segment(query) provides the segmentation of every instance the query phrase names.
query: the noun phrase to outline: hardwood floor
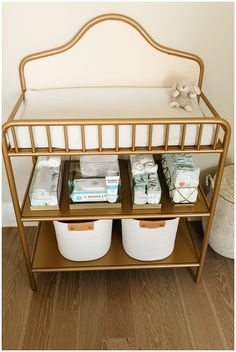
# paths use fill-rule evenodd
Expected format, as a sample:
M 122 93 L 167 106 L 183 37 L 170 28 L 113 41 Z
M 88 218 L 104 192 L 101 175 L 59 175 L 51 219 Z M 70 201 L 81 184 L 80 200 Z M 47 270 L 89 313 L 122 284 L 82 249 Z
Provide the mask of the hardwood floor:
M 102 350 L 125 350 L 140 349 L 189 350 L 198 349 L 215 350 L 234 349 L 233 334 L 234 330 L 233 313 L 233 261 L 218 255 L 209 248 L 202 278 L 199 284 L 194 283 L 190 270 L 185 268 L 169 269 L 136 270 L 59 273 L 42 273 L 35 275 L 39 290 L 32 292 L 30 288 L 16 228 L 4 228 L 3 235 L 2 328 L 2 348 L 12 350 L 51 350 L 75 349 Z M 27 234 L 31 245 L 35 232 L 35 228 L 27 228 Z M 200 229 L 199 223 L 192 223 L 196 234 Z

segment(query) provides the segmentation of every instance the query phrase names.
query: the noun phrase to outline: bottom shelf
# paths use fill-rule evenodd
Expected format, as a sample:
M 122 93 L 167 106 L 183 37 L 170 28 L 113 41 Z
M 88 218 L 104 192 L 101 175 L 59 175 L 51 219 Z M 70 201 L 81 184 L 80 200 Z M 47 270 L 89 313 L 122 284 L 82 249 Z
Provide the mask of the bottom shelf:
M 121 235 L 121 225 L 119 220 L 114 221 L 113 228 L 112 243 L 110 249 L 105 256 L 99 259 L 92 261 L 77 262 L 68 260 L 61 255 L 58 250 L 54 227 L 52 222 L 42 222 L 39 228 L 34 253 L 32 260 L 32 271 L 35 272 L 62 271 L 77 271 L 100 270 L 130 269 L 168 267 L 194 267 L 199 266 L 199 257 L 197 253 L 187 225 L 187 222 L 183 217 L 179 223 L 175 246 L 173 253 L 168 257 L 162 260 L 154 261 L 142 261 L 136 260 L 128 256 L 123 249 Z

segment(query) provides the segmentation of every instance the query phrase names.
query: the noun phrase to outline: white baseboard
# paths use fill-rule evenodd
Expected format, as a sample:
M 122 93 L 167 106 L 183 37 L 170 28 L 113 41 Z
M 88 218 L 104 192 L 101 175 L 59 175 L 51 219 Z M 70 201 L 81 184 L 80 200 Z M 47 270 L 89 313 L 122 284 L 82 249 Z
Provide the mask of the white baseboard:
M 3 203 L 2 204 L 2 227 L 12 227 L 17 226 L 13 207 L 12 203 L 5 202 Z
M 11 202 L 3 202 L 2 205 L 2 227 L 16 227 L 17 225 L 14 211 L 13 206 Z M 35 222 L 25 222 L 24 225 L 27 226 L 35 226 L 38 224 Z

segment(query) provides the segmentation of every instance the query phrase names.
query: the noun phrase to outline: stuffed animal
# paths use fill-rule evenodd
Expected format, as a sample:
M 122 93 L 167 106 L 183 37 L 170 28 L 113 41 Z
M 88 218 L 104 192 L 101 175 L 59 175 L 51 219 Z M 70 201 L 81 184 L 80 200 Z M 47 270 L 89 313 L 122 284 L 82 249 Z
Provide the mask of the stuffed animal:
M 200 94 L 200 90 L 191 80 L 187 79 L 183 79 L 178 81 L 174 84 L 172 88 L 171 95 L 172 99 L 169 105 L 173 108 L 177 107 L 181 107 L 185 109 L 186 111 L 190 112 L 194 109 L 192 109 L 192 104 L 191 99 L 195 98 L 196 96 Z

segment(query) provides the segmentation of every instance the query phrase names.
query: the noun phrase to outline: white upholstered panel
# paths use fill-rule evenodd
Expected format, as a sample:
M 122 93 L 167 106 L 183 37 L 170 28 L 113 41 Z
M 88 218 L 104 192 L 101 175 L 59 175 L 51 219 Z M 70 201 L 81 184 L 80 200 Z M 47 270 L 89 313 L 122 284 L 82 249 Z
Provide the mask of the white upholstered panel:
M 192 101 L 193 111 L 188 112 L 181 108 L 174 109 L 169 106 L 170 98 L 170 88 L 164 88 L 125 87 L 109 87 L 91 88 L 86 88 L 73 88 L 37 90 L 28 90 L 25 92 L 24 109 L 20 117 L 23 119 L 41 119 L 86 118 L 84 119 L 96 118 L 100 119 L 105 118 L 143 118 L 174 117 L 204 117 L 195 97 Z
M 203 117 L 202 112 L 197 103 L 197 99 L 193 99 L 193 112 L 188 112 L 183 109 L 174 109 L 169 107 L 170 91 L 164 88 L 121 88 L 87 88 L 35 90 L 35 91 L 30 90 L 26 92 L 22 115 L 18 119 L 47 119 L 69 118 L 73 119 L 110 118 L 148 118 L 163 117 L 168 119 L 168 117 Z M 69 149 L 81 149 L 82 147 L 80 126 L 68 126 Z M 50 127 L 52 146 L 56 148 L 65 148 L 63 127 L 55 123 L 55 125 Z M 86 149 L 98 148 L 98 130 L 97 126 L 85 126 L 85 133 Z M 103 148 L 115 148 L 115 130 L 114 125 L 102 126 L 102 132 Z M 119 130 L 119 143 L 120 147 L 131 147 L 132 143 L 132 129 L 130 125 L 120 125 Z M 15 127 L 16 134 L 19 148 L 31 148 L 31 142 L 28 127 Z M 33 126 L 35 146 L 39 148 L 48 146 L 47 135 L 45 126 Z M 148 125 L 137 125 L 136 130 L 136 146 L 146 147 L 148 144 Z M 160 146 L 164 144 L 165 136 L 165 129 L 163 125 L 153 125 L 153 131 L 152 146 Z M 169 145 L 179 145 L 181 138 L 181 125 L 171 125 L 169 133 Z M 194 145 L 197 139 L 198 125 L 188 125 L 186 129 L 185 145 Z M 205 125 L 203 129 L 202 138 L 202 145 L 211 145 L 214 134 L 214 125 Z M 14 144 L 10 129 L 8 135 L 11 146 L 15 145 Z
M 39 89 L 65 87 L 96 86 L 145 86 L 170 87 L 177 78 L 188 77 L 198 82 L 199 72 L 199 65 L 194 61 L 170 55 L 161 52 L 152 47 L 141 35 L 136 29 L 124 22 L 108 20 L 100 23 L 94 26 L 70 49 L 62 53 L 28 62 L 25 67 L 25 71 L 26 85 L 27 89 Z

